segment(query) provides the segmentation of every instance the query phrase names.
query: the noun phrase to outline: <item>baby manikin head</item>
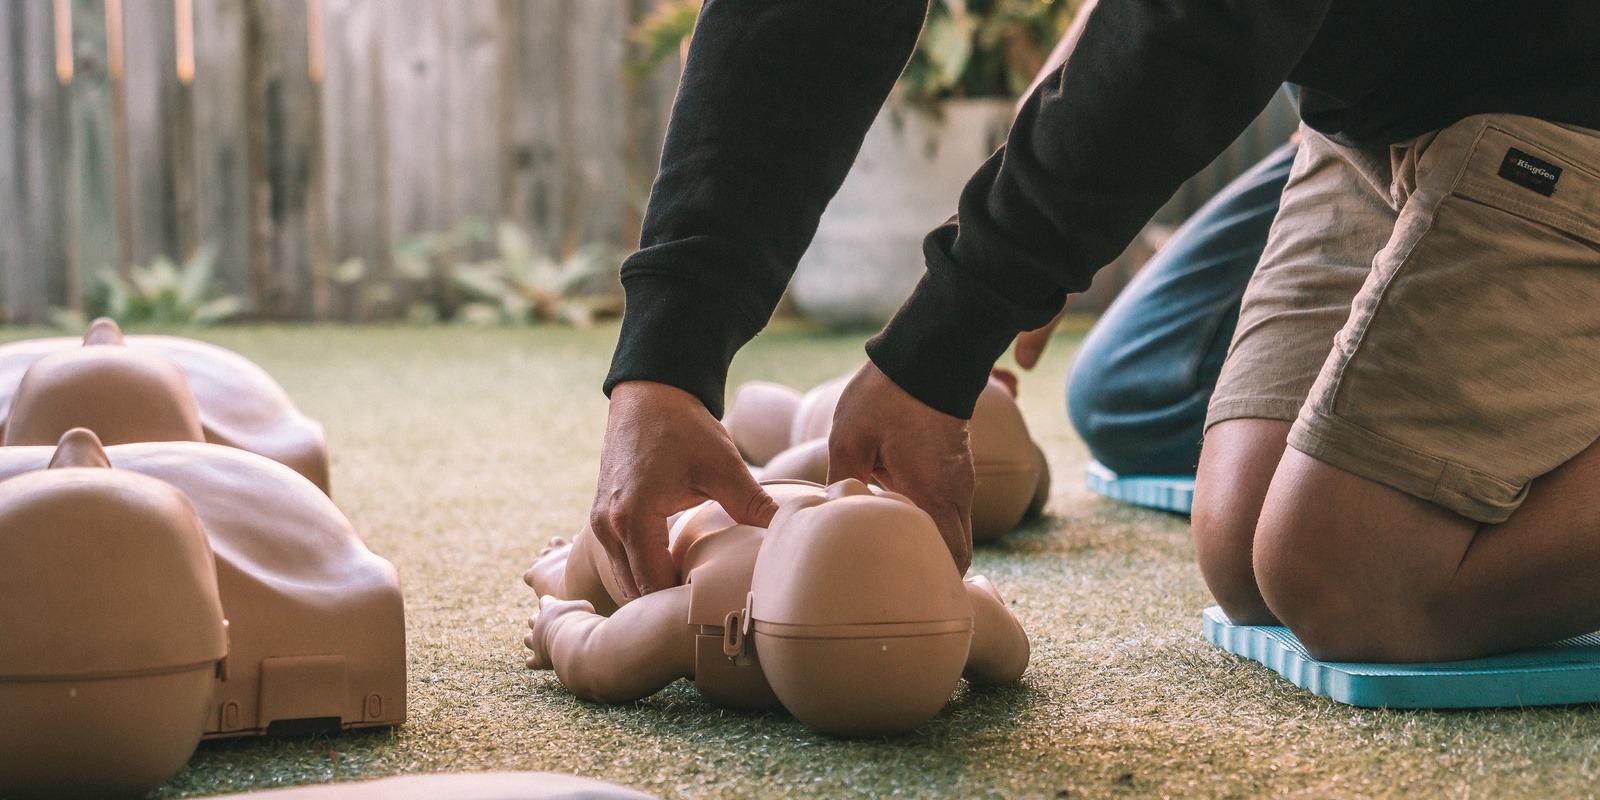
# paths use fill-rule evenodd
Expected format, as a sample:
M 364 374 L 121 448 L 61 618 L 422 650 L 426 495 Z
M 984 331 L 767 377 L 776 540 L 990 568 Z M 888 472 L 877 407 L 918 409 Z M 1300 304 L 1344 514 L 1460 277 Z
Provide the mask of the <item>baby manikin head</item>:
M 127 348 L 115 322 L 101 318 L 90 325 L 82 347 L 45 356 L 30 366 L 19 383 L 4 429 L 3 445 L 52 445 L 69 429 L 82 427 L 95 431 L 103 445 L 153 441 L 205 441 L 198 406 L 184 372 L 171 360 L 155 353 Z
M 784 706 L 805 725 L 835 736 L 872 736 L 905 732 L 932 719 L 949 700 L 967 663 L 973 628 L 973 610 L 961 577 L 931 518 L 900 495 L 873 490 L 855 480 L 843 480 L 818 493 L 789 499 L 775 516 L 756 561 L 748 612 L 755 647 L 767 679 Z
M 227 654 L 225 628 L 212 553 L 204 530 L 186 496 L 168 483 L 129 471 L 114 469 L 93 433 L 78 428 L 63 435 L 49 468 L 0 481 L 0 606 L 7 620 L 0 641 L 0 797 L 136 796 L 156 787 L 182 767 L 202 737 L 219 660 Z

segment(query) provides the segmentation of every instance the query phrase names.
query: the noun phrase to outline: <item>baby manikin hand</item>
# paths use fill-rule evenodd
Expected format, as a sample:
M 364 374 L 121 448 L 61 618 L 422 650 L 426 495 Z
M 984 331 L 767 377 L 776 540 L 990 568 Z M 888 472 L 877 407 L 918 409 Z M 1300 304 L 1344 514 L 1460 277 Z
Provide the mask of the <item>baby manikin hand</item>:
M 523 575 L 523 581 L 542 596 L 562 593 L 562 581 L 572 545 L 565 538 L 558 536 L 551 539 Z
M 526 660 L 528 668 L 539 670 L 555 668 L 550 651 L 550 643 L 560 619 L 574 613 L 595 614 L 594 606 L 586 600 L 562 600 L 549 596 L 542 596 L 539 601 L 539 610 L 529 618 L 530 632 L 524 636 L 524 644 L 533 653 Z

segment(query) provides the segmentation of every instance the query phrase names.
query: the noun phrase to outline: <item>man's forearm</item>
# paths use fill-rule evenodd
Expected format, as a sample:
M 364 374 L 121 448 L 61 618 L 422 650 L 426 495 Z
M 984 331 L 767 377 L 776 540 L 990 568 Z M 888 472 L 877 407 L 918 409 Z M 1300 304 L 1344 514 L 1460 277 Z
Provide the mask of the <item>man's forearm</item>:
M 927 8 L 925 0 L 707 0 L 698 21 L 643 228 L 640 248 L 621 269 L 629 306 L 605 390 L 625 380 L 648 380 L 672 385 L 697 395 L 716 416 L 721 414 L 727 366 L 734 353 L 765 325 L 813 234 L 822 211 L 847 174 L 869 126 L 912 52 Z
M 1223 151 L 1267 104 L 1316 35 L 1329 0 L 1241 0 L 1237 2 L 1102 0 L 1088 20 L 1080 42 L 1062 69 L 1041 84 L 1022 106 L 1006 145 L 976 173 L 962 194 L 957 223 L 933 231 L 924 246 L 929 272 L 882 336 L 869 344 L 869 354 L 884 373 L 918 399 L 943 412 L 968 417 L 990 367 L 1018 332 L 1046 325 L 1071 293 L 1086 290 L 1096 270 L 1114 259 L 1179 185 Z

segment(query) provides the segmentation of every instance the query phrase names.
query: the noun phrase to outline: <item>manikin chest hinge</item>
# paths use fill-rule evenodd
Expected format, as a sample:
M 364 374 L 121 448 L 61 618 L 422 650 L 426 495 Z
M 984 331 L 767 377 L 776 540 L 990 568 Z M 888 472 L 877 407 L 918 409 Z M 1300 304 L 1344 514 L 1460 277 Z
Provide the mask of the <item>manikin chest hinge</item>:
M 742 610 L 730 612 L 724 620 L 723 651 L 728 657 L 737 659 L 750 656 L 751 644 L 750 634 L 753 626 L 753 618 L 751 612 L 753 597 L 753 592 L 747 594 Z

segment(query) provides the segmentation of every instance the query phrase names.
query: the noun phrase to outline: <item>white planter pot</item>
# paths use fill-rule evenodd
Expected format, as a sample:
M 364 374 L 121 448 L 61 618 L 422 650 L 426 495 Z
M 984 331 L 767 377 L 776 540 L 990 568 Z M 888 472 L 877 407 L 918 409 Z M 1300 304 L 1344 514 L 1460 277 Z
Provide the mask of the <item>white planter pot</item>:
M 845 182 L 822 216 L 814 241 L 802 258 L 789 288 L 794 304 L 807 316 L 836 327 L 878 326 L 887 321 L 909 295 L 925 269 L 921 246 L 925 234 L 954 214 L 961 190 L 972 173 L 1003 143 L 1011 121 L 1013 102 L 1001 98 L 944 102 L 937 117 L 891 98 L 877 117 Z

